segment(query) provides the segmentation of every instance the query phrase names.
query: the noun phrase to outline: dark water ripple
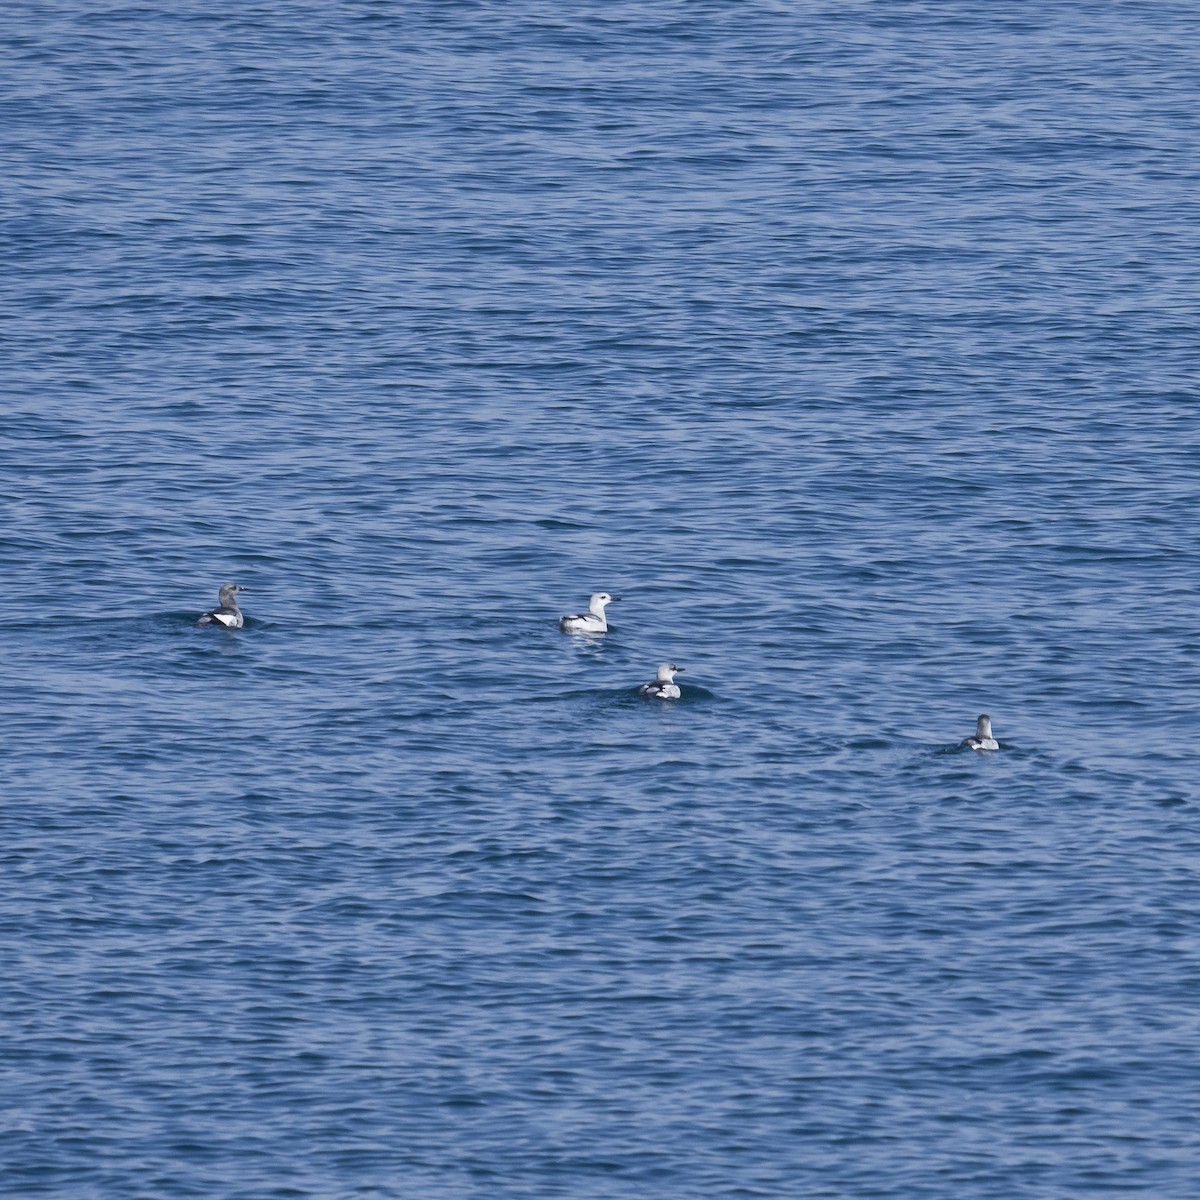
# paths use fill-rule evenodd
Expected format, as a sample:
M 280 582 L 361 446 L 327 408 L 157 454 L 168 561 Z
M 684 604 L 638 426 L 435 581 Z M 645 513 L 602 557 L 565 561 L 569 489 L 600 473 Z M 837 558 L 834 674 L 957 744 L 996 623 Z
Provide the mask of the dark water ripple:
M 0 557 L 7 593 L 0 893 L 2 1192 L 15 1197 L 878 1197 L 892 1200 L 1195 1196 L 1198 954 L 1195 699 L 1200 678 L 1197 543 L 1197 11 L 1183 4 L 1016 3 L 409 3 L 253 0 L 232 10 L 47 1 L 0 15 L 4 389 L 0 417 Z M 601 586 L 623 596 L 604 640 L 563 638 L 554 622 Z M 248 585 L 243 631 L 192 627 L 226 577 Z M 687 666 L 678 704 L 643 704 L 635 690 L 665 658 Z M 986 758 L 955 748 L 986 709 L 1005 748 Z

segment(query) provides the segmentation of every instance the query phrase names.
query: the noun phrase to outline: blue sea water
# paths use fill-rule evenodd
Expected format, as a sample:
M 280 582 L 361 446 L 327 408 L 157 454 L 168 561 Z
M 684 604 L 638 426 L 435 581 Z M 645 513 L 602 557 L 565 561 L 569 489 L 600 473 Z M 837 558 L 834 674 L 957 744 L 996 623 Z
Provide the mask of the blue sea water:
M 0 567 L 5 590 L 0 900 L 0 1188 L 7 1197 L 183 1198 L 1063 1200 L 1200 1196 L 1200 860 L 1195 713 L 1200 677 L 1200 424 L 1195 373 L 1200 310 L 1200 10 L 1183 2 L 831 0 L 497 2 L 31 0 L 2 12 Z M 555 623 L 601 588 L 622 595 L 605 638 L 566 638 Z M 225 579 L 246 585 L 244 630 L 195 629 Z M 679 703 L 640 702 L 636 688 L 668 659 L 685 666 Z M 990 756 L 956 748 L 986 710 L 1003 747 Z

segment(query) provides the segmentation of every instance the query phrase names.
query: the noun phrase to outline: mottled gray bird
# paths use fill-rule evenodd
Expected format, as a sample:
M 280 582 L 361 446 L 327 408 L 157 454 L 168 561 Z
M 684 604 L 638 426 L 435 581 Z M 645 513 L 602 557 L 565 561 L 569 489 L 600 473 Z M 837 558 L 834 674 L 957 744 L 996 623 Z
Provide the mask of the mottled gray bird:
M 977 729 L 975 735 L 963 739 L 959 746 L 967 746 L 976 751 L 993 751 L 999 749 L 999 742 L 993 737 L 990 716 L 983 714 L 977 718 Z
M 675 673 L 683 672 L 684 668 L 672 663 L 668 663 L 659 665 L 656 679 L 641 686 L 638 693 L 644 698 L 669 699 L 678 699 L 681 695 L 680 687 L 673 682 Z
M 197 623 L 198 628 L 215 623 L 227 628 L 242 628 L 244 623 L 243 615 L 238 604 L 237 594 L 248 589 L 233 582 L 222 585 L 219 591 L 219 607 L 202 614 Z

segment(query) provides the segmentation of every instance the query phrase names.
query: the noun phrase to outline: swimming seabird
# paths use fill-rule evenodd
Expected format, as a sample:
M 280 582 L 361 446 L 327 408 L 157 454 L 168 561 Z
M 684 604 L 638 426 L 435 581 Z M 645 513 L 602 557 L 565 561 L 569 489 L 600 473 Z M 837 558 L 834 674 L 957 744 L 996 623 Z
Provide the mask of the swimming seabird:
M 977 718 L 977 729 L 975 735 L 963 739 L 959 746 L 966 746 L 977 751 L 993 751 L 999 749 L 999 742 L 993 737 L 990 716 L 983 714 Z
M 197 623 L 198 627 L 216 623 L 228 628 L 242 628 L 244 624 L 243 615 L 238 606 L 237 594 L 248 589 L 236 583 L 226 583 L 219 589 L 219 607 L 202 614 Z
M 678 699 L 681 695 L 680 687 L 673 682 L 674 675 L 685 669 L 672 663 L 665 663 L 658 667 L 656 679 L 641 686 L 639 693 L 642 698 L 673 699 Z
M 602 592 L 594 594 L 590 597 L 588 613 L 564 616 L 560 619 L 559 627 L 562 632 L 575 633 L 607 633 L 608 626 L 605 614 L 606 604 L 622 599 Z

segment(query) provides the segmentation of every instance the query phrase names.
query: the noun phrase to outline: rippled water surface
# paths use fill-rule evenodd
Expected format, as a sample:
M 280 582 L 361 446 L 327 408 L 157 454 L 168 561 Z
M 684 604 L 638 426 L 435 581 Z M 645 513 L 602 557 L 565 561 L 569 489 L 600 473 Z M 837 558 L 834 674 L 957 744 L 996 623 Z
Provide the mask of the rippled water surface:
M 1196 694 L 1200 685 L 1198 319 L 1198 12 L 1191 4 L 956 2 L 301 2 L 135 4 L 42 0 L 0 14 L 3 259 L 0 567 L 6 591 L 0 875 L 0 1191 L 17 1198 L 566 1198 L 1195 1199 L 1200 1120 Z M 606 637 L 568 638 L 555 624 L 601 589 L 621 596 Z M 225 579 L 246 585 L 242 631 L 194 628 Z M 681 701 L 645 703 L 636 690 L 664 660 L 685 666 Z M 987 756 L 957 746 L 987 711 L 1003 748 Z

